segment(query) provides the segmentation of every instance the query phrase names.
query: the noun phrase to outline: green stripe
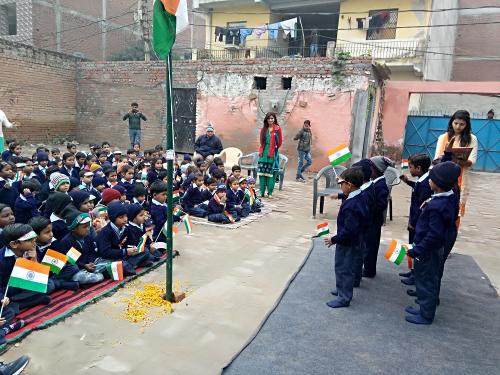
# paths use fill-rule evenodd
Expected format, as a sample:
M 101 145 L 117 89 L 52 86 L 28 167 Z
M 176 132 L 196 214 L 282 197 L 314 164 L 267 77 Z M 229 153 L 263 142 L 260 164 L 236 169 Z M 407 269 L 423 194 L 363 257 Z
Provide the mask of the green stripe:
M 76 261 L 72 258 L 69 256 L 68 257 L 68 262 L 72 264 L 76 264 Z
M 50 271 L 56 274 L 59 274 L 62 268 L 60 268 L 55 265 L 50 263 L 42 262 L 43 265 L 46 265 L 50 267 Z
M 322 236 L 326 235 L 330 233 L 329 230 L 329 229 L 322 231 L 318 233 L 318 236 Z
M 331 165 L 334 166 L 338 165 L 348 160 L 352 157 L 352 154 L 350 152 L 336 159 L 331 162 Z
M 400 265 L 404 258 L 406 254 L 405 250 L 403 249 L 405 248 L 401 248 L 401 250 L 399 254 L 397 259 L 396 259 L 394 263 L 397 265 Z
M 167 12 L 166 11 L 161 1 L 155 1 L 153 9 L 153 47 L 154 49 L 161 59 L 165 59 L 171 50 L 176 38 L 176 17 Z
M 47 284 L 43 284 L 35 282 L 34 282 L 24 279 L 10 276 L 8 285 L 12 287 L 16 287 L 19 288 L 36 292 L 45 293 L 47 292 Z

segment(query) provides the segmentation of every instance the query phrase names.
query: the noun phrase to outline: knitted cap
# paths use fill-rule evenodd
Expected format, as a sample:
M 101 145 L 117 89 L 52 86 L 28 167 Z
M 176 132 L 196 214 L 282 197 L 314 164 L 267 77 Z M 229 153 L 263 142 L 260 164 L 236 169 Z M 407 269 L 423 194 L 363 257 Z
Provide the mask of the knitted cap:
M 120 202 L 115 202 L 111 203 L 107 206 L 108 210 L 108 214 L 109 220 L 113 222 L 117 217 L 128 214 L 127 213 L 127 209 L 125 205 Z
M 384 173 L 389 166 L 394 167 L 394 162 L 390 159 L 386 157 L 382 156 L 377 156 L 370 158 L 370 159 L 373 165 L 379 172 Z
M 189 161 L 193 160 L 192 159 L 191 155 L 187 154 L 184 154 L 183 160 Z
M 123 186 L 119 185 L 115 185 L 112 189 L 113 189 L 119 192 L 120 194 L 121 195 L 126 194 L 126 190 Z
M 256 182 L 256 181 L 253 177 L 249 176 L 251 177 L 247 177 L 247 179 L 246 179 L 248 184 L 255 184 Z
M 217 184 L 216 192 L 227 191 L 227 188 L 225 184 L 219 184 L 218 186 Z
M 75 229 L 78 225 L 82 224 L 86 224 L 90 225 L 91 219 L 89 214 L 88 213 L 84 213 L 77 210 L 72 210 L 66 214 L 65 219 L 67 225 L 69 230 L 71 231 Z
M 461 172 L 461 168 L 453 162 L 449 161 L 440 163 L 435 166 L 431 169 L 429 173 L 429 177 L 437 186 L 446 191 L 448 191 L 452 189 L 456 183 Z
M 247 179 L 245 177 L 241 176 L 238 181 L 238 183 L 242 184 L 240 183 L 244 182 L 247 182 Z
M 59 172 L 55 172 L 50 175 L 50 182 L 54 189 L 57 190 L 61 185 L 65 183 L 70 184 L 70 180 L 69 177 Z
M 80 180 L 76 178 L 72 177 L 71 176 L 69 180 L 70 182 L 70 187 L 69 191 L 74 190 L 72 189 L 76 188 L 80 186 Z
M 86 200 L 90 198 L 90 193 L 81 190 L 79 191 L 73 191 L 69 193 L 70 198 L 71 197 L 76 208 L 79 208 L 82 203 Z
M 214 128 L 212 126 L 208 126 L 206 129 L 207 132 L 214 132 Z
M 106 186 L 106 179 L 103 177 L 98 175 L 94 175 L 92 182 L 93 187 L 96 187 L 102 185 Z
M 36 156 L 37 161 L 39 162 L 44 161 L 48 161 L 49 159 L 48 153 L 42 152 L 38 152 Z
M 117 191 L 117 190 L 110 188 L 105 188 L 102 193 L 101 198 L 103 204 L 106 205 L 112 201 L 113 200 L 117 199 L 119 200 L 121 196 L 120 192 Z
M 371 176 L 371 170 L 372 162 L 369 160 L 371 159 L 363 159 L 353 164 L 352 167 L 360 167 L 363 173 L 365 182 L 366 181 L 369 181 Z
M 127 213 L 128 219 L 129 221 L 133 221 L 134 219 L 140 212 L 144 210 L 144 207 L 140 204 L 138 203 L 134 203 L 136 204 L 131 204 L 127 206 Z
M 72 198 L 67 194 L 60 192 L 56 192 L 52 194 L 51 194 L 47 200 L 46 206 L 53 211 L 56 215 L 59 215 L 65 207 L 72 203 Z
M 147 195 L 147 190 L 142 183 L 137 183 L 134 187 L 133 193 L 134 197 L 143 196 L 143 195 Z
M 103 169 L 102 168 L 99 164 L 94 163 L 94 164 L 91 165 L 90 170 L 91 172 L 95 172 Z

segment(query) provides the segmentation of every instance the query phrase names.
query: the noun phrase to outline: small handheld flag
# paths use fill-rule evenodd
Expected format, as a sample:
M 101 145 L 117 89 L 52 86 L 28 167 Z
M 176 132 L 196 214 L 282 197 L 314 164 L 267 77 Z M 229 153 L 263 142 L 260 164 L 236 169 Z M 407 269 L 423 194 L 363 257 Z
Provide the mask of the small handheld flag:
M 34 262 L 24 258 L 18 258 L 16 261 L 8 282 L 8 286 L 15 287 L 36 292 L 45 293 L 47 292 L 48 276 L 49 278 L 50 267 Z
M 395 240 L 394 239 L 391 243 L 384 256 L 388 260 L 396 264 L 396 265 L 400 265 L 404 258 L 406 254 L 406 250 L 405 249 L 399 241 Z M 413 248 L 410 244 L 409 249 Z
M 187 234 L 190 234 L 192 231 L 192 222 L 190 216 L 186 214 L 183 218 L 182 220 L 185 226 Z
M 174 201 L 178 201 L 180 198 L 180 194 L 179 190 L 175 190 L 174 192 L 173 190 L 172 196 Z
M 81 253 L 73 247 L 71 247 L 69 251 L 66 253 L 67 259 L 68 257 L 68 262 L 72 264 L 76 264 L 77 259 L 78 260 L 81 255 Z
M 250 189 L 248 189 L 245 191 L 244 200 L 248 201 L 250 206 L 254 206 L 253 205 L 255 201 L 255 198 Z
M 174 207 L 173 212 L 173 216 L 180 217 L 182 216 L 183 212 L 180 208 L 176 207 Z
M 332 166 L 336 166 L 348 160 L 352 157 L 352 155 L 347 145 L 346 144 L 342 144 L 328 151 L 328 155 L 330 163 Z
M 409 168 L 408 160 L 407 159 L 403 159 L 401 163 L 401 170 L 408 170 Z
M 123 266 L 122 261 L 117 261 L 115 262 L 110 262 L 106 267 L 107 270 L 111 278 L 115 281 L 120 281 L 124 279 L 123 272 Z
M 232 215 L 227 211 L 224 211 L 224 215 L 228 218 L 231 223 L 235 223 L 236 222 Z
M 137 246 L 136 254 L 143 253 L 145 250 L 145 248 L 147 240 L 148 235 L 147 234 L 143 234 L 141 237 Z
M 318 224 L 316 228 L 318 238 L 319 237 L 329 235 L 330 231 L 329 230 L 329 226 L 328 222 L 323 222 L 325 223 Z
M 48 249 L 43 258 L 41 263 L 50 267 L 50 271 L 56 274 L 59 274 L 62 269 L 65 265 L 68 259 L 69 258 L 65 255 L 56 251 L 49 249 Z

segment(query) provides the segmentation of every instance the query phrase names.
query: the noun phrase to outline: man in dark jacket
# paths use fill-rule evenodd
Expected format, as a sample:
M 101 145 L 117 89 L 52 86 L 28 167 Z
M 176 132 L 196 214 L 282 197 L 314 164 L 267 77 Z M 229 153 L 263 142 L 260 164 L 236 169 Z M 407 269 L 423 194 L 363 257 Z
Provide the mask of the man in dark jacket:
M 206 130 L 206 134 L 199 137 L 198 138 L 195 143 L 195 148 L 196 154 L 193 158 L 193 161 L 197 164 L 201 163 L 203 160 L 212 161 L 214 155 L 220 153 L 223 149 L 222 142 L 218 137 L 214 135 L 214 129 L 210 124 Z
M 297 146 L 298 154 L 298 164 L 296 178 L 297 182 L 305 182 L 305 179 L 302 174 L 312 163 L 311 152 L 310 154 L 312 141 L 311 125 L 309 120 L 305 120 L 302 128 L 293 139 L 299 141 Z

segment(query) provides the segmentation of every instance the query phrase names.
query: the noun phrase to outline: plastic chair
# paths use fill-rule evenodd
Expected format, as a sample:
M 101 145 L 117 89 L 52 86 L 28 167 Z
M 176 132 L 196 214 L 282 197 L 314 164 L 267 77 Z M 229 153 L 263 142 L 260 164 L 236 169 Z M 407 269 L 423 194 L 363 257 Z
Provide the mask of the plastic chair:
M 258 152 L 254 152 L 254 153 L 243 155 L 239 158 L 238 163 L 238 164 L 242 170 L 247 170 L 250 177 L 251 173 L 256 180 L 257 178 L 258 164 Z
M 318 172 L 314 178 L 313 189 L 313 217 L 316 218 L 317 204 L 317 199 L 320 198 L 320 213 L 323 213 L 324 207 L 324 203 L 325 197 L 333 194 L 337 194 L 342 192 L 342 191 L 336 180 L 336 176 L 341 174 L 346 168 L 342 166 L 331 167 L 330 165 L 323 168 Z M 319 190 L 319 182 L 323 176 L 325 179 L 325 187 L 323 190 Z
M 400 173 L 397 169 L 392 167 L 388 167 L 385 172 L 384 175 L 385 175 L 386 183 L 389 189 L 388 206 L 390 222 L 391 221 L 393 220 L 393 211 L 392 190 L 393 186 L 399 185 L 401 181 L 400 178 Z M 384 213 L 384 222 L 385 224 L 387 213 L 387 208 Z
M 283 187 L 284 178 L 288 161 L 288 157 L 284 155 L 281 154 L 279 155 L 280 159 L 280 163 L 279 178 L 279 190 L 281 191 Z
M 230 147 L 222 150 L 221 153 L 214 155 L 214 157 L 221 157 L 224 161 L 225 159 L 224 164 L 225 168 L 230 168 L 233 166 L 238 164 L 239 159 L 243 154 L 241 150 L 235 147 Z

